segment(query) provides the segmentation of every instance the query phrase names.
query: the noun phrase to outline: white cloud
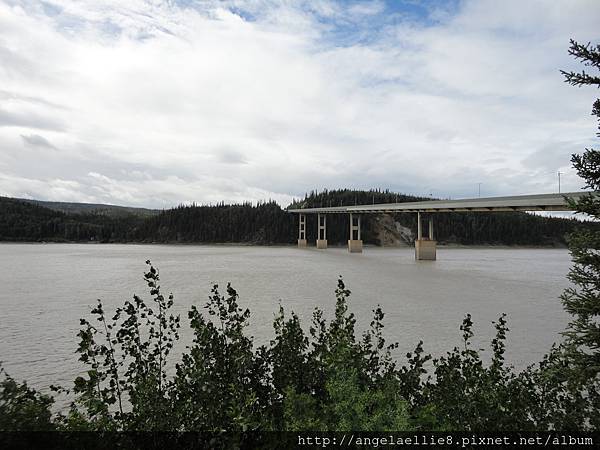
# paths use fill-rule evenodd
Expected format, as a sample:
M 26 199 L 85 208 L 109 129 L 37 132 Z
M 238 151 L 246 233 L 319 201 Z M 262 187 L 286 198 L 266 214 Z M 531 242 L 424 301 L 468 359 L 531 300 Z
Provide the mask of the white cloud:
M 44 137 L 40 135 L 34 134 L 28 135 L 22 135 L 20 136 L 25 144 L 32 147 L 36 147 L 50 149 L 54 150 L 57 148 L 53 144 Z
M 358 3 L 348 8 L 330 1 L 299 2 L 267 0 L 203 2 L 184 7 L 168 2 L 136 0 L 132 2 L 51 0 L 43 4 L 0 2 L 0 194 L 161 207 L 182 203 L 275 199 L 285 204 L 294 196 L 319 187 L 382 187 L 412 193 L 456 197 L 474 195 L 478 181 L 487 195 L 555 191 L 557 170 L 565 171 L 563 190 L 577 190 L 582 184 L 570 167 L 570 154 L 592 144 L 596 126 L 589 114 L 596 91 L 566 86 L 558 69 L 577 67 L 567 53 L 569 37 L 585 42 L 599 40 L 600 4 L 592 1 L 555 2 L 467 1 L 456 12 L 436 12 L 434 24 L 403 20 L 387 21 L 383 2 Z M 336 27 L 353 27 L 360 28 L 360 39 L 337 41 Z M 45 140 L 55 151 L 41 152 Z

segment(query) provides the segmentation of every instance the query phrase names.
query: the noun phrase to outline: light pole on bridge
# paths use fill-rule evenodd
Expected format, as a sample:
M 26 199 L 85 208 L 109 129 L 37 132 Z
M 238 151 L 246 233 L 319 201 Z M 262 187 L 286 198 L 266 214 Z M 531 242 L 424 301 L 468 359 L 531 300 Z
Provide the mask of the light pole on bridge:
M 561 176 L 562 172 L 558 171 L 557 173 L 558 177 L 558 193 L 561 193 Z

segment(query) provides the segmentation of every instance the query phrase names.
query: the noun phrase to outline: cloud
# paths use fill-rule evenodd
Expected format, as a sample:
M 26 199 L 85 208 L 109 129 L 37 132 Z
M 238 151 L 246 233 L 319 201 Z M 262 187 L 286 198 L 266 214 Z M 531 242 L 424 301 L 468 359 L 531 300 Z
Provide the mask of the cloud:
M 28 135 L 20 135 L 20 136 L 25 144 L 32 147 L 40 147 L 49 149 L 56 150 L 56 147 L 52 144 L 44 137 L 36 134 L 32 134 Z
M 15 127 L 46 130 L 64 131 L 64 126 L 60 121 L 48 116 L 39 115 L 35 113 L 27 113 L 6 111 L 0 108 L 0 127 Z
M 380 1 L 365 1 L 367 2 L 356 3 L 352 5 L 348 8 L 348 12 L 353 15 L 357 15 L 361 16 L 363 15 L 370 16 L 378 14 L 383 12 L 385 8 L 384 2 Z
M 312 1 L 236 0 L 195 2 L 90 0 L 50 0 L 40 4 L 11 0 L 0 5 L 0 194 L 148 206 L 165 207 L 180 203 L 276 199 L 283 202 L 317 188 L 374 187 L 454 198 L 474 195 L 479 181 L 486 196 L 555 191 L 557 170 L 564 171 L 564 190 L 576 190 L 583 184 L 569 168 L 570 155 L 592 144 L 596 127 L 589 113 L 596 91 L 566 86 L 558 69 L 578 68 L 567 52 L 569 37 L 585 42 L 599 40 L 600 5 L 593 1 L 572 1 L 568 7 L 542 1 L 468 1 L 417 8 L 410 3 Z M 55 152 L 18 152 L 24 142 L 30 148 L 55 148 Z
M 223 149 L 218 156 L 219 161 L 225 164 L 249 164 L 245 157 L 242 153 L 232 149 Z
M 65 107 L 39 97 L 32 96 L 22 95 L 12 92 L 0 90 L 0 98 L 4 102 L 9 102 L 14 103 L 14 102 L 26 104 L 39 104 L 53 108 L 61 109 L 65 109 Z

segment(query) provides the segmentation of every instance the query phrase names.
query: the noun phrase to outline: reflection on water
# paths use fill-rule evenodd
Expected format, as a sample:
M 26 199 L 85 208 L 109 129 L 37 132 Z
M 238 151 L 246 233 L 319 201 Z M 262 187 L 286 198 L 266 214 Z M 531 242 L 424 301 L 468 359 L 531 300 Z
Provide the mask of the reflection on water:
M 147 258 L 160 268 L 163 291 L 175 294 L 175 308 L 181 313 L 184 324 L 190 304 L 203 305 L 214 282 L 224 286 L 230 280 L 240 295 L 242 306 L 249 307 L 252 313 L 249 331 L 260 344 L 272 338 L 272 320 L 279 303 L 299 314 L 306 329 L 314 307 L 321 307 L 331 316 L 337 279 L 341 274 L 351 292 L 350 307 L 357 317 L 357 327 L 362 330 L 371 322 L 373 308 L 379 303 L 385 312 L 386 338 L 401 342 L 396 355 L 399 360 L 421 340 L 425 341 L 425 350 L 435 355 L 441 355 L 460 343 L 459 325 L 465 313 L 471 313 L 475 322 L 476 343 L 486 347 L 493 334 L 492 322 L 503 312 L 508 313 L 509 329 L 507 360 L 520 368 L 539 360 L 552 343 L 559 340 L 568 319 L 557 297 L 568 284 L 565 276 L 570 266 L 570 256 L 565 249 L 438 248 L 438 262 L 415 262 L 412 248 L 392 249 L 366 247 L 363 254 L 350 254 L 342 248 L 300 250 L 292 247 L 42 244 L 0 244 L 0 270 L 2 285 L 0 292 L 0 360 L 11 375 L 36 387 L 60 384 L 67 386 L 83 368 L 75 353 L 79 318 L 86 316 L 98 297 L 104 301 L 107 311 L 111 311 L 132 295 L 147 293 L 142 277 Z M 182 338 L 185 342 L 190 336 L 183 331 Z

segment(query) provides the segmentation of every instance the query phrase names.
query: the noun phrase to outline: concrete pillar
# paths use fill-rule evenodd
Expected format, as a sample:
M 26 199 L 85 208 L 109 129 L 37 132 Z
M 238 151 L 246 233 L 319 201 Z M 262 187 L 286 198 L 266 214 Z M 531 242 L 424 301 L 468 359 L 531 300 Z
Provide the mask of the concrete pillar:
M 422 235 L 421 225 L 421 220 L 420 213 L 418 213 L 418 232 L 417 234 L 418 238 L 415 242 L 415 260 L 436 260 L 436 251 L 437 243 L 434 239 L 433 230 L 433 219 L 434 218 L 430 217 L 429 222 L 428 238 L 424 239 Z
M 361 227 L 361 220 L 359 215 L 354 215 L 350 212 L 350 238 L 348 241 L 348 248 L 349 252 L 354 253 L 362 253 Z
M 303 248 L 307 247 L 306 232 L 306 215 L 304 214 L 299 214 L 299 225 L 298 246 L 299 248 Z
M 429 220 L 429 229 L 428 234 L 429 240 L 433 241 L 434 240 L 433 225 L 433 217 L 430 217 Z
M 318 216 L 318 237 L 316 243 L 317 249 L 327 249 L 326 228 L 326 215 L 319 213 Z

